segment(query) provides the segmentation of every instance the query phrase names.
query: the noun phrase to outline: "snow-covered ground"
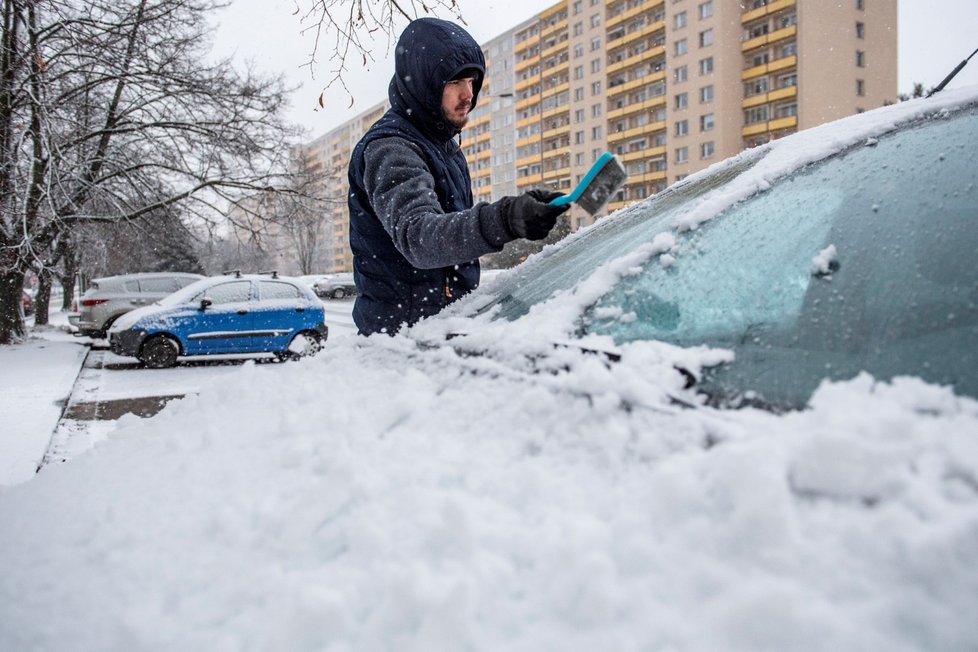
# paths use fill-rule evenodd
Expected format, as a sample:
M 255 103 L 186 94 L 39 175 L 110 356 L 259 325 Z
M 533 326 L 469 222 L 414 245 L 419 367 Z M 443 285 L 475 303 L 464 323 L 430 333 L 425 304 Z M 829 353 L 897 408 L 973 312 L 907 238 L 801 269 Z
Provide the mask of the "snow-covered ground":
M 695 372 L 729 353 L 699 348 L 681 350 L 652 340 L 622 344 L 615 365 L 575 347 L 553 347 L 556 338 L 569 336 L 580 307 L 605 293 L 623 273 L 662 252 L 661 241 L 605 267 L 510 325 L 455 313 L 421 324 L 395 337 L 334 336 L 321 355 L 292 364 L 244 364 L 148 419 L 125 417 L 94 447 L 0 493 L 0 650 L 508 650 L 640 651 L 879 650 L 978 650 L 978 401 L 907 376 L 881 383 L 866 375 L 820 386 L 806 410 L 778 415 L 754 409 L 716 410 L 699 404 L 675 366 Z M 886 130 L 916 108 L 901 106 L 848 121 L 841 142 Z M 487 351 L 471 356 L 443 344 L 445 334 L 476 324 L 485 328 L 451 344 Z M 787 139 L 778 156 L 802 162 L 819 147 L 796 147 Z M 751 187 L 733 184 L 722 189 L 734 200 Z M 820 128 L 810 138 L 825 143 L 834 131 Z M 688 229 L 710 215 L 689 215 Z

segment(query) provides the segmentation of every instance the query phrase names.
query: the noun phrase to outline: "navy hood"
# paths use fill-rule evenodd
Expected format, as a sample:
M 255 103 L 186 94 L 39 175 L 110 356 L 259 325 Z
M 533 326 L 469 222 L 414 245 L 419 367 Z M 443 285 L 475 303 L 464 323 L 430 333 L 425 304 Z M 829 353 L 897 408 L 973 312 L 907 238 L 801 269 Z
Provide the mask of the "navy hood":
M 452 139 L 458 131 L 443 118 L 441 106 L 445 83 L 466 69 L 474 69 L 476 78 L 473 84 L 472 109 L 476 104 L 485 75 L 485 59 L 481 48 L 463 28 L 450 22 L 434 18 L 421 18 L 411 22 L 400 36 L 395 51 L 395 73 L 389 85 L 389 98 L 392 108 L 438 143 Z

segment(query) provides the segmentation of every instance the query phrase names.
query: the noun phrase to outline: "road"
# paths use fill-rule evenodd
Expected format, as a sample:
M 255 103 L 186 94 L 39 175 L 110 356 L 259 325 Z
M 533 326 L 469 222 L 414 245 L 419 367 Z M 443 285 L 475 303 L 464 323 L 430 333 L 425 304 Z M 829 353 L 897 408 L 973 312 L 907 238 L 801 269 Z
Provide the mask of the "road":
M 104 439 L 114 430 L 117 420 L 129 413 L 143 418 L 157 414 L 169 401 L 200 392 L 200 388 L 220 381 L 222 377 L 234 373 L 245 361 L 253 359 L 260 363 L 278 363 L 274 355 L 251 356 L 247 355 L 221 356 L 183 360 L 176 367 L 169 369 L 146 369 L 135 359 L 118 356 L 109 351 L 106 341 L 94 339 L 52 438 L 41 465 L 66 461 Z M 330 329 L 326 347 L 336 338 L 357 333 L 351 315 L 353 299 L 336 300 L 324 299 L 326 322 Z

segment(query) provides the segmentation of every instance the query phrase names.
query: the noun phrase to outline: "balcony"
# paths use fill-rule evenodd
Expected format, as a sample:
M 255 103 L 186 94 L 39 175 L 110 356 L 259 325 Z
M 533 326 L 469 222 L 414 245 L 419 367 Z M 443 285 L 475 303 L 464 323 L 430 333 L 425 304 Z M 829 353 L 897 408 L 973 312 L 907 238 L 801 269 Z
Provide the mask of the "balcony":
M 609 111 L 606 118 L 610 121 L 637 113 L 665 106 L 667 99 L 667 94 L 659 96 L 640 102 L 628 104 L 622 108 Z
M 746 138 L 769 132 L 778 131 L 797 127 L 797 116 L 790 116 L 788 117 L 748 125 L 742 128 L 742 136 Z
M 654 58 L 665 54 L 665 46 L 657 46 L 655 47 L 617 62 L 609 65 L 606 72 L 609 75 L 620 70 L 628 68 L 634 65 L 639 64 Z
M 756 106 L 797 96 L 797 86 L 791 86 L 759 94 L 744 99 L 742 103 L 742 108 L 747 109 Z
M 791 25 L 770 33 L 761 35 L 742 42 L 741 47 L 742 52 L 746 52 L 778 42 L 797 35 L 797 25 Z
M 779 71 L 797 66 L 797 55 L 790 56 L 781 58 L 762 65 L 756 66 L 743 70 L 741 76 L 743 82 L 753 78 L 773 72 Z
M 658 21 L 641 29 L 626 34 L 620 38 L 608 41 L 608 49 L 618 48 L 629 44 L 639 39 L 653 34 L 665 28 L 665 21 Z
M 656 3 L 652 0 L 647 0 L 640 5 L 615 16 L 607 19 L 606 24 L 606 29 L 611 29 L 625 21 L 640 15 L 651 10 Z
M 608 135 L 608 141 L 609 145 L 625 140 L 641 136 L 666 129 L 666 121 L 653 122 L 619 132 L 610 132 Z
M 641 160 L 651 158 L 657 156 L 666 156 L 666 146 L 658 146 L 656 147 L 647 148 L 619 155 L 622 162 L 629 162 L 637 160 Z
M 746 24 L 763 17 L 768 16 L 789 7 L 795 6 L 797 0 L 776 0 L 763 7 L 745 12 L 741 17 L 741 23 Z
M 569 90 L 569 82 L 563 82 L 563 83 L 548 89 L 544 91 L 541 95 L 541 99 L 545 99 L 552 96 Z
M 620 95 L 643 87 L 661 81 L 665 80 L 665 70 L 649 75 L 609 88 L 607 94 L 609 100 Z

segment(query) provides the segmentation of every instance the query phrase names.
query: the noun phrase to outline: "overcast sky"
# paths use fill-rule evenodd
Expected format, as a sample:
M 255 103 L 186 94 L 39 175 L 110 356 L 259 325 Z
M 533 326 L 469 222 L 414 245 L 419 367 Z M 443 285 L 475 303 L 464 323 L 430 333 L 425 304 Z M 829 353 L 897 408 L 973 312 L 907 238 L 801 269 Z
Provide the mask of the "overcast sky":
M 219 14 L 215 52 L 224 55 L 232 54 L 241 61 L 249 60 L 261 70 L 285 75 L 292 84 L 301 87 L 295 92 L 289 119 L 307 128 L 310 139 L 319 136 L 386 98 L 387 85 L 393 70 L 388 38 L 378 33 L 373 50 L 374 60 L 364 69 L 361 59 L 354 57 L 345 76 L 350 92 L 336 85 L 324 90 L 325 109 L 318 108 L 318 99 L 333 68 L 322 45 L 316 65 L 308 66 L 315 43 L 311 32 L 301 33 L 310 23 L 303 23 L 297 7 L 310 5 L 309 0 L 232 0 L 230 7 Z M 978 0 L 899 0 L 898 91 L 909 94 L 915 80 L 934 87 L 960 62 L 978 47 Z M 484 43 L 553 4 L 555 0 L 458 0 L 468 29 L 479 43 Z M 978 84 L 978 58 L 977 54 L 949 87 Z

